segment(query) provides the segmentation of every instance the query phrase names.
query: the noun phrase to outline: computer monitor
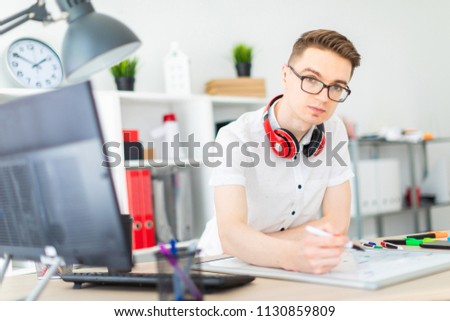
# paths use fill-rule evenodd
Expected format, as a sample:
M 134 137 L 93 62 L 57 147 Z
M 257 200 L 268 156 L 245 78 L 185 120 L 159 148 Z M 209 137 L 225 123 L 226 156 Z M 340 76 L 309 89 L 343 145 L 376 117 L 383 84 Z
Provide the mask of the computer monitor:
M 47 246 L 53 246 L 67 264 L 83 264 L 95 266 L 106 266 L 113 269 L 128 270 L 131 266 L 131 253 L 121 223 L 119 208 L 112 181 L 110 169 L 105 164 L 106 157 L 102 151 L 103 142 L 99 120 L 90 84 L 82 83 L 76 85 L 15 100 L 0 105 L 0 255 L 4 253 L 17 259 L 39 261 Z

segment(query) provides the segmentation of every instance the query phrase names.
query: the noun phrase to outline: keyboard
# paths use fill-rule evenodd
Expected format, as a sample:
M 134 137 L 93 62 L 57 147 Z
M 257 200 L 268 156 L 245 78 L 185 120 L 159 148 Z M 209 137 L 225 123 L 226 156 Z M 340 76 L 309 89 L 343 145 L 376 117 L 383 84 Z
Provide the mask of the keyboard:
M 65 274 L 60 277 L 67 282 L 74 282 L 74 289 L 80 289 L 84 283 L 87 283 L 101 285 L 114 285 L 147 287 L 156 287 L 158 283 L 159 274 L 155 273 L 119 273 L 97 272 L 90 272 L 82 273 L 75 273 Z M 247 275 L 237 275 L 213 273 L 215 274 L 208 274 L 192 275 L 193 282 L 197 282 L 200 277 L 203 285 L 203 289 L 205 293 L 212 293 L 227 289 L 244 285 L 253 281 L 255 277 Z

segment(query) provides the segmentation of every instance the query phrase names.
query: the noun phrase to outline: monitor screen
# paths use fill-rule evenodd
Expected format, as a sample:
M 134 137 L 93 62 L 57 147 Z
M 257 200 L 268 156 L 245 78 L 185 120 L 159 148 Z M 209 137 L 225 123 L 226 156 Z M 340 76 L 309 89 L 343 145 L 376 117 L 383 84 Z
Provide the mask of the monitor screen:
M 112 181 L 110 169 L 104 164 L 105 157 L 102 151 L 103 141 L 98 118 L 90 84 L 86 82 L 56 90 L 11 101 L 0 105 L 0 253 L 6 253 L 17 259 L 39 260 L 46 246 L 53 246 L 67 264 L 76 263 L 97 266 L 106 266 L 119 269 L 127 269 L 131 267 L 131 256 L 121 223 L 119 208 Z

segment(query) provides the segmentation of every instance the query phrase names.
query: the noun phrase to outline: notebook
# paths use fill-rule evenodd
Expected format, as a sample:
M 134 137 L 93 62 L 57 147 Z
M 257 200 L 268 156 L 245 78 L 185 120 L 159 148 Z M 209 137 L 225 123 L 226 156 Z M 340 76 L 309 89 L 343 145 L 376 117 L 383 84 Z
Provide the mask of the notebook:
M 247 264 L 234 257 L 227 257 L 200 263 L 200 268 L 204 271 L 251 275 L 255 276 L 304 282 L 316 283 L 373 290 L 416 278 L 450 269 L 450 254 L 421 251 L 406 251 L 382 249 L 369 249 L 363 252 L 348 249 L 343 255 L 340 264 L 334 269 L 326 274 L 320 275 L 288 271 L 280 269 L 256 266 Z

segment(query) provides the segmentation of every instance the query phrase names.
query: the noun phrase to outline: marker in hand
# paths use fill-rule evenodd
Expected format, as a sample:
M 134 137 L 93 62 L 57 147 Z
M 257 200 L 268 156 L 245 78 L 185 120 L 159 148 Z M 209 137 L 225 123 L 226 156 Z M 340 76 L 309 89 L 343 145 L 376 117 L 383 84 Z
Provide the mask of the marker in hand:
M 333 235 L 323 230 L 316 228 L 312 226 L 306 226 L 305 230 L 312 234 L 317 236 L 330 237 Z M 346 249 L 347 248 L 354 249 L 360 251 L 365 251 L 364 249 L 352 243 L 354 242 L 350 241 L 345 244 Z

